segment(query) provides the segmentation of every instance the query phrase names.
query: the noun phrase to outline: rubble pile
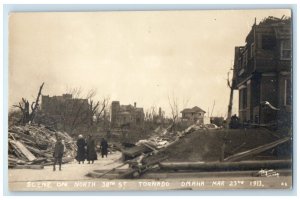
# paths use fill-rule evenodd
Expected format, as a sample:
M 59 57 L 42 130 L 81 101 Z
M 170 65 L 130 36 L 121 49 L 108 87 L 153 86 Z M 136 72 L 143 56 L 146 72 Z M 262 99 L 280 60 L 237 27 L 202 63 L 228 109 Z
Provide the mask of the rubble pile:
M 184 136 L 197 130 L 204 129 L 205 127 L 201 125 L 192 125 L 185 129 L 186 130 L 174 132 L 170 131 L 170 127 L 166 128 L 166 129 L 158 127 L 154 132 L 154 134 L 149 138 L 145 140 L 141 140 L 136 143 L 137 147 L 138 146 L 144 145 L 150 148 L 159 149 L 165 148 L 179 139 Z
M 128 168 L 124 169 L 117 169 L 119 166 L 108 171 L 96 171 L 90 172 L 87 176 L 95 178 L 115 178 L 119 179 L 126 178 L 136 178 L 141 177 L 145 174 L 150 171 L 154 173 L 158 172 L 165 173 L 181 170 L 186 172 L 203 171 L 208 171 L 248 170 L 277 167 L 283 169 L 289 168 L 291 160 L 276 160 L 270 149 L 277 148 L 279 144 L 284 144 L 290 140 L 288 137 L 278 138 L 271 132 L 262 128 L 252 129 L 222 129 L 213 124 L 208 125 L 192 125 L 185 130 L 176 132 L 169 128 L 165 129 L 161 128 L 157 128 L 151 137 L 145 140 L 140 140 L 134 146 L 120 147 L 120 151 L 122 151 L 124 160 L 120 167 L 128 164 Z M 263 171 L 257 176 L 279 176 L 279 174 L 269 170 L 268 172 Z M 238 159 L 233 162 L 227 159 L 233 157 Z M 269 160 L 265 161 L 261 160 L 260 156 Z
M 159 163 L 168 159 L 169 159 L 168 149 L 172 149 L 176 146 L 183 140 L 185 140 L 186 136 L 199 130 L 206 130 L 211 128 L 203 125 L 198 125 L 194 124 L 182 131 L 176 131 L 172 130 L 172 125 L 167 128 L 158 127 L 154 131 L 151 137 L 143 140 L 139 140 L 136 144 L 129 147 L 124 147 L 124 146 L 120 148 L 123 154 L 124 162 L 121 166 L 125 164 L 129 164 L 129 168 L 124 172 L 115 176 L 115 178 L 135 178 L 139 177 L 143 174 L 150 170 L 156 169 Z M 97 178 L 103 177 L 112 171 L 117 170 L 115 168 L 105 173 L 91 172 L 86 176 Z M 215 126 L 212 128 L 215 129 Z
M 53 154 L 56 138 L 62 138 L 63 142 L 65 146 L 65 150 L 63 159 L 63 163 L 73 161 L 76 153 L 76 145 L 71 137 L 65 132 L 61 132 L 53 130 L 44 126 L 32 125 L 28 124 L 24 126 L 10 126 L 8 132 L 9 136 L 8 140 L 9 146 L 9 156 L 8 160 L 10 168 L 20 168 L 21 165 L 25 168 L 28 168 L 28 165 L 51 165 L 53 162 Z

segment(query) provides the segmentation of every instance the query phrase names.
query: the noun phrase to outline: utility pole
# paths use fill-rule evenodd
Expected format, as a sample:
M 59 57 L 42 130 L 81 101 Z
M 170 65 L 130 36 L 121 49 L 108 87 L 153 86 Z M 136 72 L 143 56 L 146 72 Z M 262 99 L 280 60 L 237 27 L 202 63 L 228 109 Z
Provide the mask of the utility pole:
M 212 110 L 210 116 L 211 118 L 214 110 L 215 103 L 215 99 L 213 105 Z
M 232 79 L 230 84 L 229 75 L 229 71 L 228 73 L 227 84 L 230 89 L 230 96 L 228 108 L 227 115 L 226 124 L 226 128 L 229 128 L 229 124 L 231 119 L 232 112 L 233 92 L 233 81 Z

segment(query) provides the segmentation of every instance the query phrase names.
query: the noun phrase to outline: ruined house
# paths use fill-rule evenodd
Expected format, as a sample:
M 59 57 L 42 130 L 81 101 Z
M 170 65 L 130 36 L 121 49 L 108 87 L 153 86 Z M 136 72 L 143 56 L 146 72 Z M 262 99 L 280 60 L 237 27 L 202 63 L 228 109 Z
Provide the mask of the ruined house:
M 136 103 L 135 102 L 133 107 L 131 104 L 127 105 L 120 105 L 120 102 L 118 101 L 113 101 L 111 107 L 111 126 L 114 128 L 121 128 L 125 126 L 128 127 L 142 127 L 144 123 L 144 112 L 143 108 L 140 108 L 136 107 Z
M 196 106 L 192 108 L 185 108 L 185 109 L 181 111 L 182 115 L 182 121 L 187 121 L 187 122 L 203 124 L 204 122 L 204 116 L 206 112 L 200 108 Z
M 291 122 L 291 116 L 292 107 L 291 85 L 292 51 L 291 18 L 280 18 L 268 17 L 258 24 L 254 23 L 250 31 L 245 40 L 246 44 L 242 46 L 235 47 L 234 69 L 233 82 L 234 89 L 239 91 L 239 117 L 242 122 L 256 123 L 263 124 L 283 122 Z

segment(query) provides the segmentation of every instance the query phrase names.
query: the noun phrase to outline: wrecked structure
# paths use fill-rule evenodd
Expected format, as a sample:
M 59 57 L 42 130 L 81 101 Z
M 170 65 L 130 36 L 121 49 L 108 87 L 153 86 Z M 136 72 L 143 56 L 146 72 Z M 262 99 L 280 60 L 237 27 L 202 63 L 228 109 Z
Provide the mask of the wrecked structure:
M 264 175 L 273 176 L 272 173 L 277 176 L 284 174 L 289 174 L 292 164 L 290 150 L 287 145 L 291 143 L 291 137 L 279 137 L 273 132 L 263 128 L 251 129 L 229 130 L 212 128 L 201 125 L 193 125 L 180 132 L 170 132 L 171 129 L 157 129 L 150 138 L 139 141 L 131 146 L 120 146 L 119 149 L 122 152 L 124 160 L 118 166 L 108 170 L 93 170 L 87 174 L 88 177 L 112 179 L 129 178 L 150 178 L 173 177 L 175 178 L 187 176 L 194 176 L 201 172 L 223 173 L 224 175 L 228 172 L 248 173 L 249 176 L 258 176 L 258 173 L 264 173 Z M 276 173 L 272 170 L 268 169 L 276 169 Z M 258 171 L 262 169 L 266 169 L 265 171 Z M 227 141 L 225 145 L 224 140 Z
M 53 165 L 53 154 L 55 143 L 57 140 L 57 138 L 61 138 L 64 142 L 65 150 L 63 158 L 63 163 L 72 162 L 74 159 L 77 148 L 75 143 L 68 133 L 53 130 L 48 127 L 41 125 L 40 126 L 33 124 L 27 124 L 24 126 L 16 126 L 16 125 L 9 127 L 8 134 L 8 168 L 15 168 L 42 169 L 46 165 Z
M 200 108 L 196 106 L 192 108 L 185 108 L 185 109 L 181 111 L 182 115 L 182 121 L 184 121 L 189 122 L 193 124 L 193 123 L 204 124 L 204 116 L 206 112 Z
M 254 23 L 247 37 L 245 46 L 241 46 L 235 47 L 233 85 L 234 89 L 239 91 L 239 117 L 242 122 L 246 122 L 258 124 L 275 124 L 282 123 L 287 127 L 291 127 L 292 98 L 291 89 L 292 82 L 291 78 L 292 58 L 292 36 L 291 19 L 282 17 L 281 19 L 272 17 L 268 17 L 258 24 Z
M 127 105 L 120 105 L 120 102 L 118 101 L 113 101 L 111 105 L 111 127 L 114 128 L 118 128 L 126 126 L 129 127 L 142 127 L 144 123 L 144 112 L 143 108 L 140 108 L 136 107 L 136 102 L 135 102 L 133 107 L 131 104 Z

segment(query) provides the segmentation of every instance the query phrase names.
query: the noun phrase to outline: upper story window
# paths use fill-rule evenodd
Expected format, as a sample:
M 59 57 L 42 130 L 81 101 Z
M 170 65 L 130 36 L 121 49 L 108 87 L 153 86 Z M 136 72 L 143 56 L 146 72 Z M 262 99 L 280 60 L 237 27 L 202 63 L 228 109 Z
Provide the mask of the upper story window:
M 281 60 L 290 60 L 292 56 L 291 49 L 291 41 L 289 40 L 283 40 L 281 41 L 280 56 Z
M 262 35 L 262 41 L 261 45 L 262 49 L 267 50 L 274 50 L 276 46 L 276 38 L 275 36 L 267 35 Z

